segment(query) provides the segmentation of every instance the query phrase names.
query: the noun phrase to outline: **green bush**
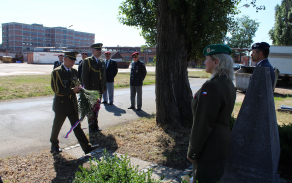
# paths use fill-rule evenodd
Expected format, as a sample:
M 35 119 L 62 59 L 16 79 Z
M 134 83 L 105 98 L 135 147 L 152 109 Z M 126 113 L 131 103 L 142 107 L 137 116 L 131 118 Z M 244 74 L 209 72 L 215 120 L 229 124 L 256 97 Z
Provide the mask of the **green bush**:
M 292 164 L 292 123 L 291 123 L 287 125 L 285 125 L 285 124 L 281 126 L 278 125 L 279 136 L 281 149 L 280 161 L 285 162 Z
M 103 154 L 102 160 L 100 161 L 96 159 L 90 160 L 90 168 L 88 169 L 80 166 L 81 171 L 76 172 L 75 176 L 74 183 L 94 183 L 98 182 L 103 183 L 152 183 L 161 182 L 151 179 L 152 169 L 147 172 L 139 172 L 137 167 L 132 167 L 129 160 L 127 156 L 122 156 L 119 159 L 116 155 L 112 157 L 105 151 Z

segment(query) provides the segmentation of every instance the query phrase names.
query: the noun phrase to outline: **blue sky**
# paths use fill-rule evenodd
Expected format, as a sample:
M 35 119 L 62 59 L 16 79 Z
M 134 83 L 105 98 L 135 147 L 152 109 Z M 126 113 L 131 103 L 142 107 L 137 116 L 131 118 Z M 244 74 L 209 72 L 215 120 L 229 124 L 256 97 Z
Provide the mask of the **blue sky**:
M 71 28 L 77 31 L 81 31 L 95 33 L 95 41 L 103 43 L 106 46 L 140 46 L 145 44 L 145 40 L 141 37 L 137 28 L 125 26 L 119 23 L 117 18 L 118 12 L 118 8 L 123 1 L 124 0 L 52 0 L 48 1 L 36 0 L 1 0 L 0 24 L 10 22 L 16 22 L 30 24 L 34 23 L 41 24 L 47 27 L 58 27 L 56 26 L 67 27 L 73 25 Z M 242 7 L 239 9 L 243 12 L 238 16 L 247 15 L 256 20 L 261 23 L 254 39 L 254 42 L 260 42 L 264 41 L 271 44 L 271 40 L 269 39 L 268 32 L 274 25 L 274 8 L 276 4 L 280 4 L 282 0 L 273 0 L 269 1 L 265 0 L 257 0 L 257 5 L 265 5 L 267 10 L 256 12 L 255 8 L 250 7 L 248 8 Z M 244 4 L 250 3 L 251 0 L 242 0 L 240 7 Z M 2 43 L 2 30 L 1 28 L 0 37 L 0 43 Z

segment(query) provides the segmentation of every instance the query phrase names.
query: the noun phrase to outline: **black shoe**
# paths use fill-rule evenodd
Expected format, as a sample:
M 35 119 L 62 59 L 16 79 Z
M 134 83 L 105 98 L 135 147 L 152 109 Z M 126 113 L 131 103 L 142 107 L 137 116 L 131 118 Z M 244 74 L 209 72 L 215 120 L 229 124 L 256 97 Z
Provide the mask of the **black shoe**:
M 141 111 L 141 108 L 139 108 L 135 111 Z
M 95 150 L 100 146 L 98 145 L 92 145 L 94 146 L 90 146 L 86 151 L 84 151 L 85 154 L 89 154 L 91 152 Z
M 51 149 L 51 153 L 59 153 L 63 151 L 61 150 L 63 149 L 59 148 L 59 146 L 55 146 L 54 148 L 52 145 Z
M 110 102 L 109 105 L 113 105 L 113 102 Z
M 109 103 L 106 101 L 101 102 L 104 104 L 105 104 Z
M 96 130 L 98 131 L 102 131 L 102 129 L 98 127 Z
M 127 109 L 135 109 L 135 107 L 131 106 Z

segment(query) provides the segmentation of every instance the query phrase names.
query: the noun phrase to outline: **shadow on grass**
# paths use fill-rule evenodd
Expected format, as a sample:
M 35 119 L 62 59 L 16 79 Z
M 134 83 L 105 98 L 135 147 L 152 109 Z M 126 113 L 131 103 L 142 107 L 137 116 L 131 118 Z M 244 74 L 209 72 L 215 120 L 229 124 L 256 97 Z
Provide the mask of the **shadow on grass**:
M 164 150 L 163 154 L 166 159 L 163 163 L 165 166 L 170 167 L 176 169 L 183 170 L 191 166 L 192 164 L 187 158 L 187 153 L 189 141 L 189 137 L 191 132 L 191 125 L 187 125 L 189 126 L 174 127 L 176 126 L 164 126 L 162 127 L 165 133 L 168 134 L 168 137 L 163 136 L 159 137 L 158 141 L 160 141 L 163 146 Z
M 60 154 L 53 154 L 54 163 L 55 173 L 56 171 L 56 176 L 52 181 L 52 183 L 57 183 L 72 182 L 75 176 L 75 172 L 80 171 L 79 166 L 84 164 L 84 161 L 76 159 L 68 160 L 65 158 Z

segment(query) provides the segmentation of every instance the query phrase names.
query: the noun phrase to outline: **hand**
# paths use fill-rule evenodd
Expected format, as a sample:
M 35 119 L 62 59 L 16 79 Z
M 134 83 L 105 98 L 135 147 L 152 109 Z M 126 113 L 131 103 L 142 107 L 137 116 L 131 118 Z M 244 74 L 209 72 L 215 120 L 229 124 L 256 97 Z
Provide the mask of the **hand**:
M 73 89 L 74 94 L 75 93 L 79 93 L 80 91 L 80 87 L 82 86 L 75 86 Z
M 106 91 L 103 91 L 103 95 L 105 92 Z
M 194 160 L 190 159 L 187 155 L 188 160 L 192 162 L 192 163 L 196 163 L 196 160 Z

